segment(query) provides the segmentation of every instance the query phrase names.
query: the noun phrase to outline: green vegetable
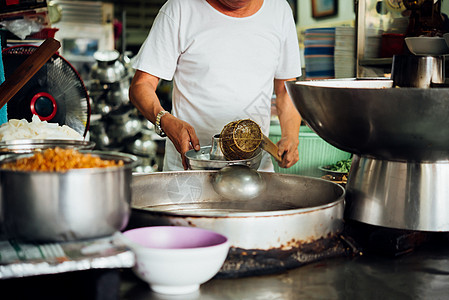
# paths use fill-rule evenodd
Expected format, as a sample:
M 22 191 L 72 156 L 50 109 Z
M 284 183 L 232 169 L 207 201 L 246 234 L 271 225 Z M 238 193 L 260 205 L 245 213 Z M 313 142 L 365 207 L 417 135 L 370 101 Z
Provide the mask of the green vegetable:
M 349 172 L 351 166 L 352 160 L 352 158 L 348 158 L 350 159 L 342 160 L 341 160 L 335 163 L 336 164 L 329 165 L 328 169 L 331 171 L 341 172 L 345 172 L 345 173 Z

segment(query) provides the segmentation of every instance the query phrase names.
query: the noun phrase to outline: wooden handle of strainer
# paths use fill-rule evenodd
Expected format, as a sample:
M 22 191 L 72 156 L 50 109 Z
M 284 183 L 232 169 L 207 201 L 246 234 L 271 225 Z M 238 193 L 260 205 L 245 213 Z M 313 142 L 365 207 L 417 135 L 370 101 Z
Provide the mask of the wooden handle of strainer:
M 271 155 L 272 155 L 277 162 L 281 162 L 282 160 L 282 159 L 278 154 L 278 149 L 277 145 L 272 142 L 266 135 L 263 135 L 263 138 L 260 145 L 261 148 L 266 151 Z

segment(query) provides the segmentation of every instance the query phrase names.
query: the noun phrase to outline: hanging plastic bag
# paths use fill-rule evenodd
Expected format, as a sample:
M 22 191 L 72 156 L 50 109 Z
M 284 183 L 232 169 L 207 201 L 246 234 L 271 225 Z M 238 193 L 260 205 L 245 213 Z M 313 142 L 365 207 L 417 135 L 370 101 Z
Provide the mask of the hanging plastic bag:
M 2 25 L 9 31 L 18 37 L 23 40 L 24 39 L 29 35 L 33 33 L 38 32 L 42 29 L 42 25 L 39 23 L 35 21 L 30 19 L 25 18 L 23 19 L 19 19 L 8 21 L 4 21 L 0 23 Z

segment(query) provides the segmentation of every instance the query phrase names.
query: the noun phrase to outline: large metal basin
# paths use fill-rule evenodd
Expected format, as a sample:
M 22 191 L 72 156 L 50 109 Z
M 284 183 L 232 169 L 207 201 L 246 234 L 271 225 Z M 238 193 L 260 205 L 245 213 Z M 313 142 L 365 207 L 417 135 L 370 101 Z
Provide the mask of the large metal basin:
M 449 88 L 392 88 L 392 80 L 370 79 L 345 79 L 341 80 L 331 80 L 286 82 L 288 92 L 305 122 L 322 138 L 339 149 L 353 153 L 370 156 L 380 159 L 403 161 L 428 162 L 449 160 Z
M 211 183 L 217 171 L 184 171 L 182 172 L 164 172 L 145 175 L 134 175 L 132 185 L 132 213 L 129 226 L 135 227 L 155 225 L 169 225 L 194 226 L 214 230 L 227 236 L 232 247 L 245 249 L 268 250 L 272 249 L 283 250 L 298 248 L 303 244 L 311 243 L 322 238 L 327 238 L 341 232 L 343 228 L 344 190 L 340 185 L 324 180 L 305 176 L 260 172 L 268 187 L 260 197 L 252 200 L 229 200 L 217 194 L 213 188 Z
M 449 88 L 392 88 L 392 80 L 358 79 L 346 79 L 344 80 L 332 80 L 288 82 L 287 89 L 301 116 L 319 136 L 338 148 L 356 154 L 351 169 L 346 187 L 346 196 L 347 206 L 345 214 L 346 218 L 374 225 L 401 229 L 431 231 L 449 231 L 447 216 L 449 212 L 447 183 L 449 176 Z
M 130 212 L 132 168 L 137 162 L 137 157 L 125 153 L 93 151 L 92 155 L 109 160 L 123 160 L 124 166 L 101 168 L 72 169 L 64 172 L 17 171 L 6 169 L 0 169 L 0 219 L 3 223 L 6 238 L 37 242 L 61 242 L 94 238 L 110 235 L 124 228 L 128 223 Z M 3 159 L 1 163 L 9 162 L 30 154 L 23 154 Z

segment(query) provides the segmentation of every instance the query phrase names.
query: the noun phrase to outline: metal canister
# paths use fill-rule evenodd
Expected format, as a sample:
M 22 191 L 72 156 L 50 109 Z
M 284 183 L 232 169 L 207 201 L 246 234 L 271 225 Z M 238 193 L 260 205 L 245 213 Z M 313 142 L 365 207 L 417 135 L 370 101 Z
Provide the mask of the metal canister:
M 444 56 L 427 56 L 405 55 L 394 55 L 392 65 L 391 78 L 395 87 L 405 87 L 430 88 L 434 84 L 443 84 L 445 81 L 445 61 Z

